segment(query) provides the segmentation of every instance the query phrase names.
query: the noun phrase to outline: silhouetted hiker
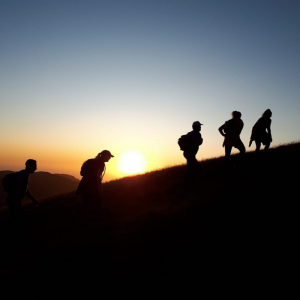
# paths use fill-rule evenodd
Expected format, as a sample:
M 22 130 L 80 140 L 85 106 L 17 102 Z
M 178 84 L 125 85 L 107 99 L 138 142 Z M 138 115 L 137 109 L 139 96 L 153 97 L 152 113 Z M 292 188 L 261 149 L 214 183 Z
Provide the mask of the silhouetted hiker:
M 108 150 L 104 150 L 98 154 L 94 159 L 89 159 L 82 164 L 80 175 L 83 176 L 78 186 L 76 194 L 78 195 L 82 195 L 84 200 L 84 204 L 88 206 L 93 203 L 97 205 L 98 203 L 100 206 L 100 195 L 101 183 L 105 173 L 105 162 L 109 161 L 111 157 L 115 157 Z
M 265 144 L 264 153 L 266 153 L 269 148 L 272 141 L 271 128 L 271 124 L 272 120 L 271 119 L 272 113 L 270 109 L 267 109 L 263 114 L 261 118 L 256 122 L 252 129 L 252 133 L 250 139 L 249 148 L 254 140 L 256 144 L 256 148 L 255 152 L 257 156 L 258 154 L 261 146 L 261 142 L 264 146 Z
M 25 169 L 13 174 L 9 174 L 13 177 L 12 187 L 9 192 L 7 199 L 7 203 L 11 214 L 12 224 L 13 230 L 20 234 L 22 226 L 22 214 L 21 201 L 25 195 L 30 199 L 37 205 L 39 204 L 37 200 L 33 197 L 28 188 L 29 179 L 29 175 L 35 172 L 37 168 L 36 161 L 32 159 L 28 159 L 25 164 Z
M 225 137 L 223 144 L 223 148 L 225 145 L 225 160 L 226 168 L 230 167 L 229 166 L 230 155 L 233 147 L 237 148 L 240 152 L 238 162 L 236 166 L 240 165 L 242 156 L 245 154 L 245 147 L 243 143 L 240 138 L 240 134 L 243 128 L 244 124 L 242 120 L 241 119 L 241 113 L 237 111 L 233 111 L 232 114 L 232 119 L 227 121 L 218 129 L 221 135 Z
M 201 130 L 201 125 L 204 125 L 199 122 L 200 121 L 195 121 L 192 125 L 193 130 L 186 135 L 181 137 L 179 140 L 179 145 L 181 139 L 185 137 L 186 141 L 184 145 L 180 145 L 182 150 L 184 151 L 183 154 L 187 161 L 187 171 L 185 179 L 185 185 L 187 186 L 193 183 L 195 180 L 199 166 L 199 164 L 196 158 L 196 155 L 199 149 L 199 147 L 203 142 L 203 140 L 200 132 Z

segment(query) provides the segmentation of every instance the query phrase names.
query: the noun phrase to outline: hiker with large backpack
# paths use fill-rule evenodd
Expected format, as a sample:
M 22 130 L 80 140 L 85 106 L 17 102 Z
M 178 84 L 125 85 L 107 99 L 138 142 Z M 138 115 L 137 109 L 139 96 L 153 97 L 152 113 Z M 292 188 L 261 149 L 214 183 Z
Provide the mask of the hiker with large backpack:
M 256 144 L 256 148 L 255 152 L 256 156 L 258 156 L 260 148 L 261 148 L 261 144 L 265 145 L 264 152 L 264 154 L 266 154 L 269 148 L 272 141 L 271 128 L 271 121 L 272 113 L 270 109 L 267 109 L 263 114 L 261 118 L 256 122 L 252 129 L 249 146 L 249 148 L 254 140 Z
M 201 133 L 200 134 L 202 124 L 198 121 L 195 121 L 192 125 L 193 130 L 185 135 L 181 136 L 178 141 L 180 148 L 183 152 L 183 154 L 187 161 L 187 170 L 185 180 L 185 185 L 187 186 L 193 183 L 195 180 L 199 166 L 199 164 L 196 158 L 196 155 L 199 149 L 199 146 L 202 145 L 203 141 Z
M 95 158 L 89 159 L 83 163 L 80 174 L 82 178 L 78 186 L 76 193 L 78 195 L 82 195 L 84 202 L 85 207 L 90 207 L 96 205 L 100 205 L 100 201 L 101 199 L 100 195 L 101 189 L 101 183 L 104 176 L 106 167 L 104 163 L 109 161 L 111 157 L 115 157 L 108 150 L 104 150 L 98 154 Z
M 240 138 L 240 135 L 244 125 L 243 121 L 241 120 L 241 116 L 242 114 L 238 111 L 233 111 L 232 114 L 232 119 L 231 119 L 227 121 L 218 129 L 220 133 L 224 138 L 223 147 L 225 147 L 225 161 L 227 170 L 229 168 L 230 156 L 233 147 L 237 148 L 240 151 L 239 158 L 235 166 L 236 167 L 240 167 L 242 158 L 245 153 L 245 147 L 243 143 Z
M 13 229 L 16 233 L 20 233 L 22 228 L 22 215 L 21 200 L 26 196 L 33 201 L 36 206 L 38 206 L 38 202 L 35 198 L 30 192 L 28 188 L 29 179 L 29 175 L 35 172 L 36 168 L 37 168 L 36 161 L 32 159 L 28 159 L 25 164 L 25 169 L 15 173 L 8 174 L 3 178 L 2 183 L 4 190 L 8 192 L 7 203 L 11 214 L 12 224 Z

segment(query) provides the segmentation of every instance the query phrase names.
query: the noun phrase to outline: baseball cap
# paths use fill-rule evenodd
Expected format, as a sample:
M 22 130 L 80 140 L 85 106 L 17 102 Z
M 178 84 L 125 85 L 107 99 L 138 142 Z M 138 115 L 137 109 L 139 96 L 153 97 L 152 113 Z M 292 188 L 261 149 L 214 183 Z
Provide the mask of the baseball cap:
M 106 155 L 111 157 L 115 157 L 111 154 L 111 152 L 107 150 L 103 150 L 100 154 L 102 155 Z
M 192 123 L 194 124 L 192 125 L 193 127 L 196 126 L 204 125 L 202 124 L 198 121 L 196 121 Z

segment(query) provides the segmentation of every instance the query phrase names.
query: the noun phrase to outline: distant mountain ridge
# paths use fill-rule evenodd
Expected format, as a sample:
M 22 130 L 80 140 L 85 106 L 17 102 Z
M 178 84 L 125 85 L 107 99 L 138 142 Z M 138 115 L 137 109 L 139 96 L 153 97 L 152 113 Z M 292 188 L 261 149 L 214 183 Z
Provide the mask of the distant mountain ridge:
M 69 179 L 73 181 L 77 182 L 81 181 L 79 179 L 71 175 L 65 174 L 55 173 L 52 175 L 59 175 Z
M 47 198 L 62 194 L 68 193 L 76 190 L 80 180 L 71 175 L 65 174 L 52 174 L 48 172 L 44 172 L 40 171 L 41 172 L 36 172 L 30 175 L 29 182 L 29 189 L 36 198 L 38 200 Z M 2 180 L 5 175 L 13 172 L 14 171 L 5 170 L 0 172 L 0 179 L 1 183 L 0 192 L 0 207 L 5 206 L 6 202 L 7 193 L 3 189 L 2 184 Z

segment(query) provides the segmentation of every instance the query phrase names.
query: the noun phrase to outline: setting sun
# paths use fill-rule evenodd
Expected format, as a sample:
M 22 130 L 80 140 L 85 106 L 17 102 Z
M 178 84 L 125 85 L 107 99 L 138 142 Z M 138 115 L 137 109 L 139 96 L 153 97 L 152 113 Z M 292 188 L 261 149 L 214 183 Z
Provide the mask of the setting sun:
M 139 173 L 145 171 L 145 160 L 144 158 L 139 152 L 135 151 L 128 151 L 121 156 L 119 167 L 120 171 L 127 174 L 132 174 Z

